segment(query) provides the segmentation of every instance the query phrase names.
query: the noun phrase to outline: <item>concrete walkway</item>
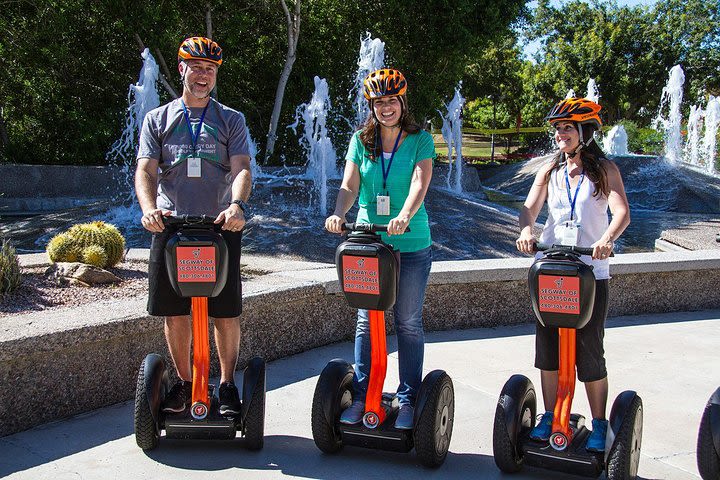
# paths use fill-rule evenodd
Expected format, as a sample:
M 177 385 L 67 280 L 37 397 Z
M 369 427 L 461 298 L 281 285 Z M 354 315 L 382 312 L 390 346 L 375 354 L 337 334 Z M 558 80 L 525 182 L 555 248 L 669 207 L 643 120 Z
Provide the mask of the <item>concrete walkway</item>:
M 0 439 L 0 476 L 15 479 L 128 479 L 335 478 L 408 478 L 418 474 L 424 478 L 503 478 L 492 459 L 492 421 L 499 391 L 512 373 L 522 373 L 530 377 L 539 390 L 539 374 L 532 367 L 534 340 L 532 324 L 520 326 L 431 333 L 427 335 L 425 371 L 443 367 L 453 379 L 456 403 L 454 431 L 447 460 L 439 470 L 426 470 L 418 464 L 414 454 L 399 454 L 348 447 L 336 456 L 324 455 L 315 447 L 310 430 L 310 407 L 317 378 L 327 361 L 335 357 L 352 358 L 351 343 L 330 345 L 270 363 L 267 372 L 268 388 L 266 409 L 265 448 L 257 453 L 241 449 L 240 442 L 197 442 L 161 440 L 159 448 L 146 454 L 136 447 L 133 431 L 131 401 Z M 695 462 L 695 448 L 700 417 L 708 397 L 720 383 L 718 364 L 720 311 L 618 317 L 608 321 L 606 344 L 610 382 L 610 403 L 623 389 L 636 389 L 644 403 L 644 425 L 640 479 L 699 479 Z M 391 351 L 386 391 L 397 383 L 397 356 L 394 337 L 390 337 L 388 346 Z M 527 468 L 515 479 L 572 478 L 564 475 Z M 578 389 L 573 411 L 590 414 L 582 387 Z

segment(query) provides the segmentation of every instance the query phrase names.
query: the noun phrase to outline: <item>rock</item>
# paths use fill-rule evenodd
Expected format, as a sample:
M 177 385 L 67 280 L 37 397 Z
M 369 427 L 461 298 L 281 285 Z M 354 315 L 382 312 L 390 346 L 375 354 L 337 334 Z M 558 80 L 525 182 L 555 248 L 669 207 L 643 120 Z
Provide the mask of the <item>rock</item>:
M 78 262 L 58 262 L 49 266 L 45 273 L 47 276 L 55 278 L 61 283 L 67 283 L 91 286 L 98 284 L 118 283 L 122 281 L 119 277 L 108 271 L 97 267 Z

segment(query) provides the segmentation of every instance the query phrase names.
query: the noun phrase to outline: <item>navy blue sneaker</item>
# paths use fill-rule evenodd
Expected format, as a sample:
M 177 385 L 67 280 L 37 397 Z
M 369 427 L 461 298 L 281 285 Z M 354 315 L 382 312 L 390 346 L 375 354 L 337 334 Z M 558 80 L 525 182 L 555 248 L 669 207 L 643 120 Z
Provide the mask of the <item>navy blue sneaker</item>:
M 536 426 L 532 430 L 529 435 L 531 439 L 541 441 L 548 441 L 552 432 L 553 412 L 547 410 L 542 416 L 540 420 Z
M 364 401 L 360 400 L 355 400 L 351 405 L 341 413 L 340 419 L 340 423 L 347 424 L 356 424 L 362 421 L 365 411 L 365 405 Z
M 414 426 L 414 407 L 408 404 L 401 404 L 399 410 L 398 415 L 394 424 L 395 429 L 408 430 L 412 430 Z
M 605 451 L 606 437 L 608 424 L 607 420 L 596 419 L 592 418 L 592 432 L 588 439 L 586 446 L 587 451 L 600 453 Z

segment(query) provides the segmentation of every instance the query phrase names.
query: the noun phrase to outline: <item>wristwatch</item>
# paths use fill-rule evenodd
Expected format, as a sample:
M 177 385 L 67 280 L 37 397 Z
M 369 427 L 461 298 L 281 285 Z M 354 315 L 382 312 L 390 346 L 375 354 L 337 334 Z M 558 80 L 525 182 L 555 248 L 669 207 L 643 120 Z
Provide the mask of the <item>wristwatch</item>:
M 240 199 L 235 199 L 237 200 L 231 200 L 230 205 L 234 204 L 238 205 L 241 210 L 246 214 L 249 209 L 249 205 L 248 207 L 247 203 Z

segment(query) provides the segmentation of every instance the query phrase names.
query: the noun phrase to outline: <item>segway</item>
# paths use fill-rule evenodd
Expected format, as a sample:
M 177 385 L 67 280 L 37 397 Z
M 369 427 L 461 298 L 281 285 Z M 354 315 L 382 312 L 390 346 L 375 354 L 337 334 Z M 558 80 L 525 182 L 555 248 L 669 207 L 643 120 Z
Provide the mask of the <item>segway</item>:
M 414 447 L 421 463 L 429 467 L 438 467 L 445 461 L 451 438 L 454 413 L 454 392 L 452 380 L 443 370 L 435 370 L 427 374 L 423 380 L 416 401 L 414 415 L 414 428 L 410 430 L 395 429 L 394 425 L 399 409 L 398 401 L 393 393 L 382 393 L 387 367 L 386 333 L 384 312 L 395 304 L 400 264 L 393 248 L 382 241 L 377 232 L 387 231 L 387 225 L 348 223 L 342 228 L 351 232 L 346 240 L 337 247 L 335 258 L 341 288 L 349 305 L 354 308 L 369 310 L 371 361 L 368 389 L 365 400 L 365 411 L 362 422 L 355 425 L 340 424 L 339 419 L 342 411 L 350 406 L 353 400 L 353 365 L 342 359 L 334 359 L 323 369 L 316 386 L 312 407 L 312 431 L 315 444 L 324 453 L 336 453 L 347 445 L 407 453 Z
M 575 386 L 576 330 L 585 326 L 591 318 L 595 298 L 595 278 L 591 267 L 580 261 L 580 254 L 592 255 L 592 248 L 537 245 L 537 250 L 545 251 L 544 255 L 533 263 L 528 275 L 529 286 L 534 312 L 541 325 L 559 328 L 559 380 L 551 435 L 548 441 L 535 441 L 528 436 L 535 425 L 536 411 L 536 394 L 533 384 L 526 376 L 515 374 L 503 386 L 495 412 L 493 435 L 493 450 L 495 463 L 502 472 L 511 473 L 520 471 L 524 464 L 596 478 L 605 469 L 609 480 L 636 478 L 637 474 L 642 434 L 642 401 L 635 391 L 624 391 L 615 399 L 610 413 L 605 453 L 588 452 L 585 447 L 590 432 L 585 425 L 585 416 L 570 412 Z
M 208 297 L 218 296 L 226 283 L 228 267 L 228 249 L 223 237 L 214 230 L 214 218 L 203 216 L 165 217 L 165 226 L 179 228 L 168 240 L 165 252 L 166 266 L 173 289 L 182 297 L 192 297 L 191 304 L 193 336 L 193 368 L 191 408 L 179 413 L 167 413 L 160 410 L 170 386 L 168 372 L 164 357 L 153 353 L 146 356 L 138 371 L 134 416 L 134 426 L 137 445 L 144 450 L 151 450 L 158 446 L 162 429 L 166 438 L 185 439 L 234 439 L 238 430 L 244 438 L 244 447 L 253 450 L 261 449 L 263 445 L 265 399 L 265 362 L 259 357 L 252 358 L 243 373 L 241 412 L 237 415 L 219 415 L 219 399 L 215 395 L 215 386 L 209 383 L 210 356 L 208 314 Z
M 703 480 L 720 480 L 720 387 L 712 395 L 708 401 L 703 414 L 700 425 L 697 444 L 697 464 L 700 475 Z

